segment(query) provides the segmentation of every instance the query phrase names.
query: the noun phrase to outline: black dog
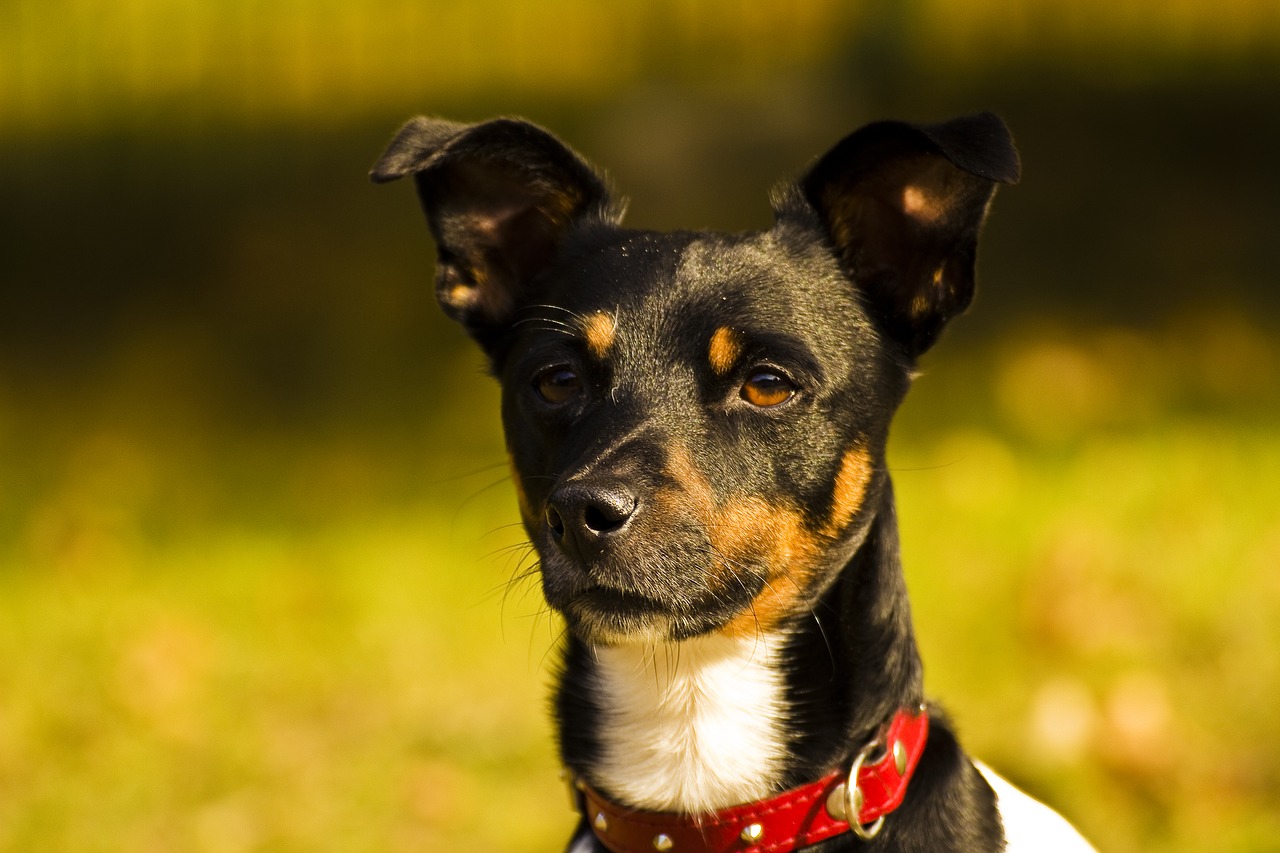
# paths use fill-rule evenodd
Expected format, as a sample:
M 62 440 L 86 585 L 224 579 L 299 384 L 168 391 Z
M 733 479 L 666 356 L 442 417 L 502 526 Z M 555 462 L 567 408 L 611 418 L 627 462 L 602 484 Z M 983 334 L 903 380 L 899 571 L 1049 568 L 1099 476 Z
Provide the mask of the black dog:
M 924 705 L 921 666 L 913 636 L 884 449 L 890 422 L 910 383 L 916 361 L 973 296 L 976 241 L 996 184 L 1018 180 L 1019 158 L 1003 122 L 988 113 L 927 127 L 887 121 L 863 127 L 822 156 L 799 181 L 773 191 L 774 227 L 749 234 L 629 231 L 600 174 L 547 131 L 511 118 L 470 125 L 418 117 L 403 127 L 371 174 L 378 183 L 412 174 L 438 248 L 438 301 L 483 347 L 503 388 L 502 413 L 523 523 L 538 552 L 545 595 L 570 628 L 556 700 L 561 752 L 583 814 L 571 851 L 768 851 L 849 849 L 858 844 L 895 851 L 1089 850 L 1067 823 L 964 755 L 942 713 Z

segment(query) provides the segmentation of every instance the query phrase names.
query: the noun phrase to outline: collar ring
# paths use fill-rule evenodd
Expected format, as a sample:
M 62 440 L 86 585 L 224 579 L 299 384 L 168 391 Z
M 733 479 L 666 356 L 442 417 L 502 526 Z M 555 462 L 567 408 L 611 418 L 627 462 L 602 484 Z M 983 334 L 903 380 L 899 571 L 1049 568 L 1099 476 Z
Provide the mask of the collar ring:
M 863 825 L 859 819 L 864 803 L 864 795 L 858 783 L 858 778 L 864 764 L 870 755 L 882 747 L 881 739 L 877 737 L 862 748 L 853 761 L 846 781 L 843 786 L 843 802 L 846 819 L 852 832 L 865 842 L 875 838 L 883 827 L 886 816 L 882 815 L 870 824 Z

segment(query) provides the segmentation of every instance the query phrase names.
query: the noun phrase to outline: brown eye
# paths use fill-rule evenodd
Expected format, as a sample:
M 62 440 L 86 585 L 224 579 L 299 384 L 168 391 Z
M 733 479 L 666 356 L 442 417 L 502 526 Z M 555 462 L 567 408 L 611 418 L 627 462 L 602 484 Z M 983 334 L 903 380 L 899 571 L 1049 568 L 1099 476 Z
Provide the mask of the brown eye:
M 761 369 L 754 372 L 743 385 L 740 393 L 741 397 L 753 406 L 764 408 L 777 406 L 792 398 L 797 390 L 790 380 L 774 371 Z
M 581 391 L 581 380 L 575 371 L 565 366 L 557 366 L 541 372 L 534 380 L 534 387 L 539 397 L 546 402 L 555 405 L 563 404 L 574 398 Z

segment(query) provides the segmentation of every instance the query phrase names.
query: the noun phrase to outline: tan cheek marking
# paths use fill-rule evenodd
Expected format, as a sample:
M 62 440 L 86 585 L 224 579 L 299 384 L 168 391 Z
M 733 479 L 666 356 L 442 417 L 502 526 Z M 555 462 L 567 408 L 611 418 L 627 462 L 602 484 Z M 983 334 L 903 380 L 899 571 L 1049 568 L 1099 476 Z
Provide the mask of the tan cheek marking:
M 737 334 L 734 330 L 728 327 L 720 327 L 713 334 L 710 341 L 708 356 L 713 371 L 719 375 L 724 375 L 730 370 L 741 354 L 742 346 Z
M 616 322 L 613 316 L 600 310 L 583 319 L 581 325 L 588 350 L 597 358 L 602 359 L 606 356 L 614 344 L 616 333 Z
M 837 535 L 844 530 L 862 506 L 866 495 L 866 490 L 873 473 L 873 465 L 869 452 L 861 446 L 855 446 L 844 453 L 840 469 L 835 480 L 831 515 L 823 532 L 830 536 Z
M 719 633 L 741 639 L 769 629 L 794 614 L 811 585 L 829 541 L 846 527 L 861 506 L 874 469 L 869 452 L 858 446 L 846 452 L 836 479 L 834 504 L 831 518 L 821 529 L 797 507 L 786 503 L 773 503 L 759 496 L 738 497 L 720 506 L 714 491 L 683 445 L 677 444 L 670 448 L 665 472 L 679 484 L 678 488 L 664 489 L 654 495 L 655 509 L 661 512 L 683 512 L 692 514 L 705 526 L 717 558 L 708 569 L 722 588 L 733 588 L 741 564 L 763 565 L 769 573 L 766 585 L 748 608 L 719 629 Z
M 728 622 L 719 631 L 727 636 L 739 638 L 753 635 L 762 630 L 768 630 L 795 612 L 800 598 L 810 585 L 823 545 L 819 537 L 810 530 L 802 513 L 793 507 L 774 505 L 760 498 L 754 497 L 737 500 L 716 512 L 710 531 L 713 544 L 719 554 L 731 562 L 743 561 L 762 562 L 771 569 L 765 588 L 755 598 L 750 608 Z
M 684 445 L 677 443 L 669 448 L 666 472 L 679 486 L 659 490 L 654 496 L 655 509 L 662 513 L 673 512 L 689 516 L 706 530 L 715 555 L 709 562 L 707 572 L 713 585 L 730 588 L 737 584 L 738 565 L 747 561 L 758 562 L 761 549 L 775 549 L 778 534 L 774 527 L 782 522 L 776 518 L 777 510 L 761 499 L 753 497 L 732 500 L 724 506 L 719 506 L 716 494 Z M 771 555 L 767 560 L 769 566 L 781 565 Z

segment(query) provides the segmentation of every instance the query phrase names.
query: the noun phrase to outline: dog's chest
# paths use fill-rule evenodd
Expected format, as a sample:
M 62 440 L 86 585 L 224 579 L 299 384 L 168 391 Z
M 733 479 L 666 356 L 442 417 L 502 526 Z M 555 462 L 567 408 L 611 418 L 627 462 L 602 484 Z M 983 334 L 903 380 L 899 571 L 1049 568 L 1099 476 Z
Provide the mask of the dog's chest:
M 764 798 L 776 789 L 786 754 L 784 681 L 778 665 L 782 637 L 753 637 L 742 639 L 708 636 L 682 642 L 599 648 L 596 653 L 598 702 L 602 712 L 599 733 L 603 759 L 588 775 L 591 782 L 632 807 L 662 811 L 702 812 Z

